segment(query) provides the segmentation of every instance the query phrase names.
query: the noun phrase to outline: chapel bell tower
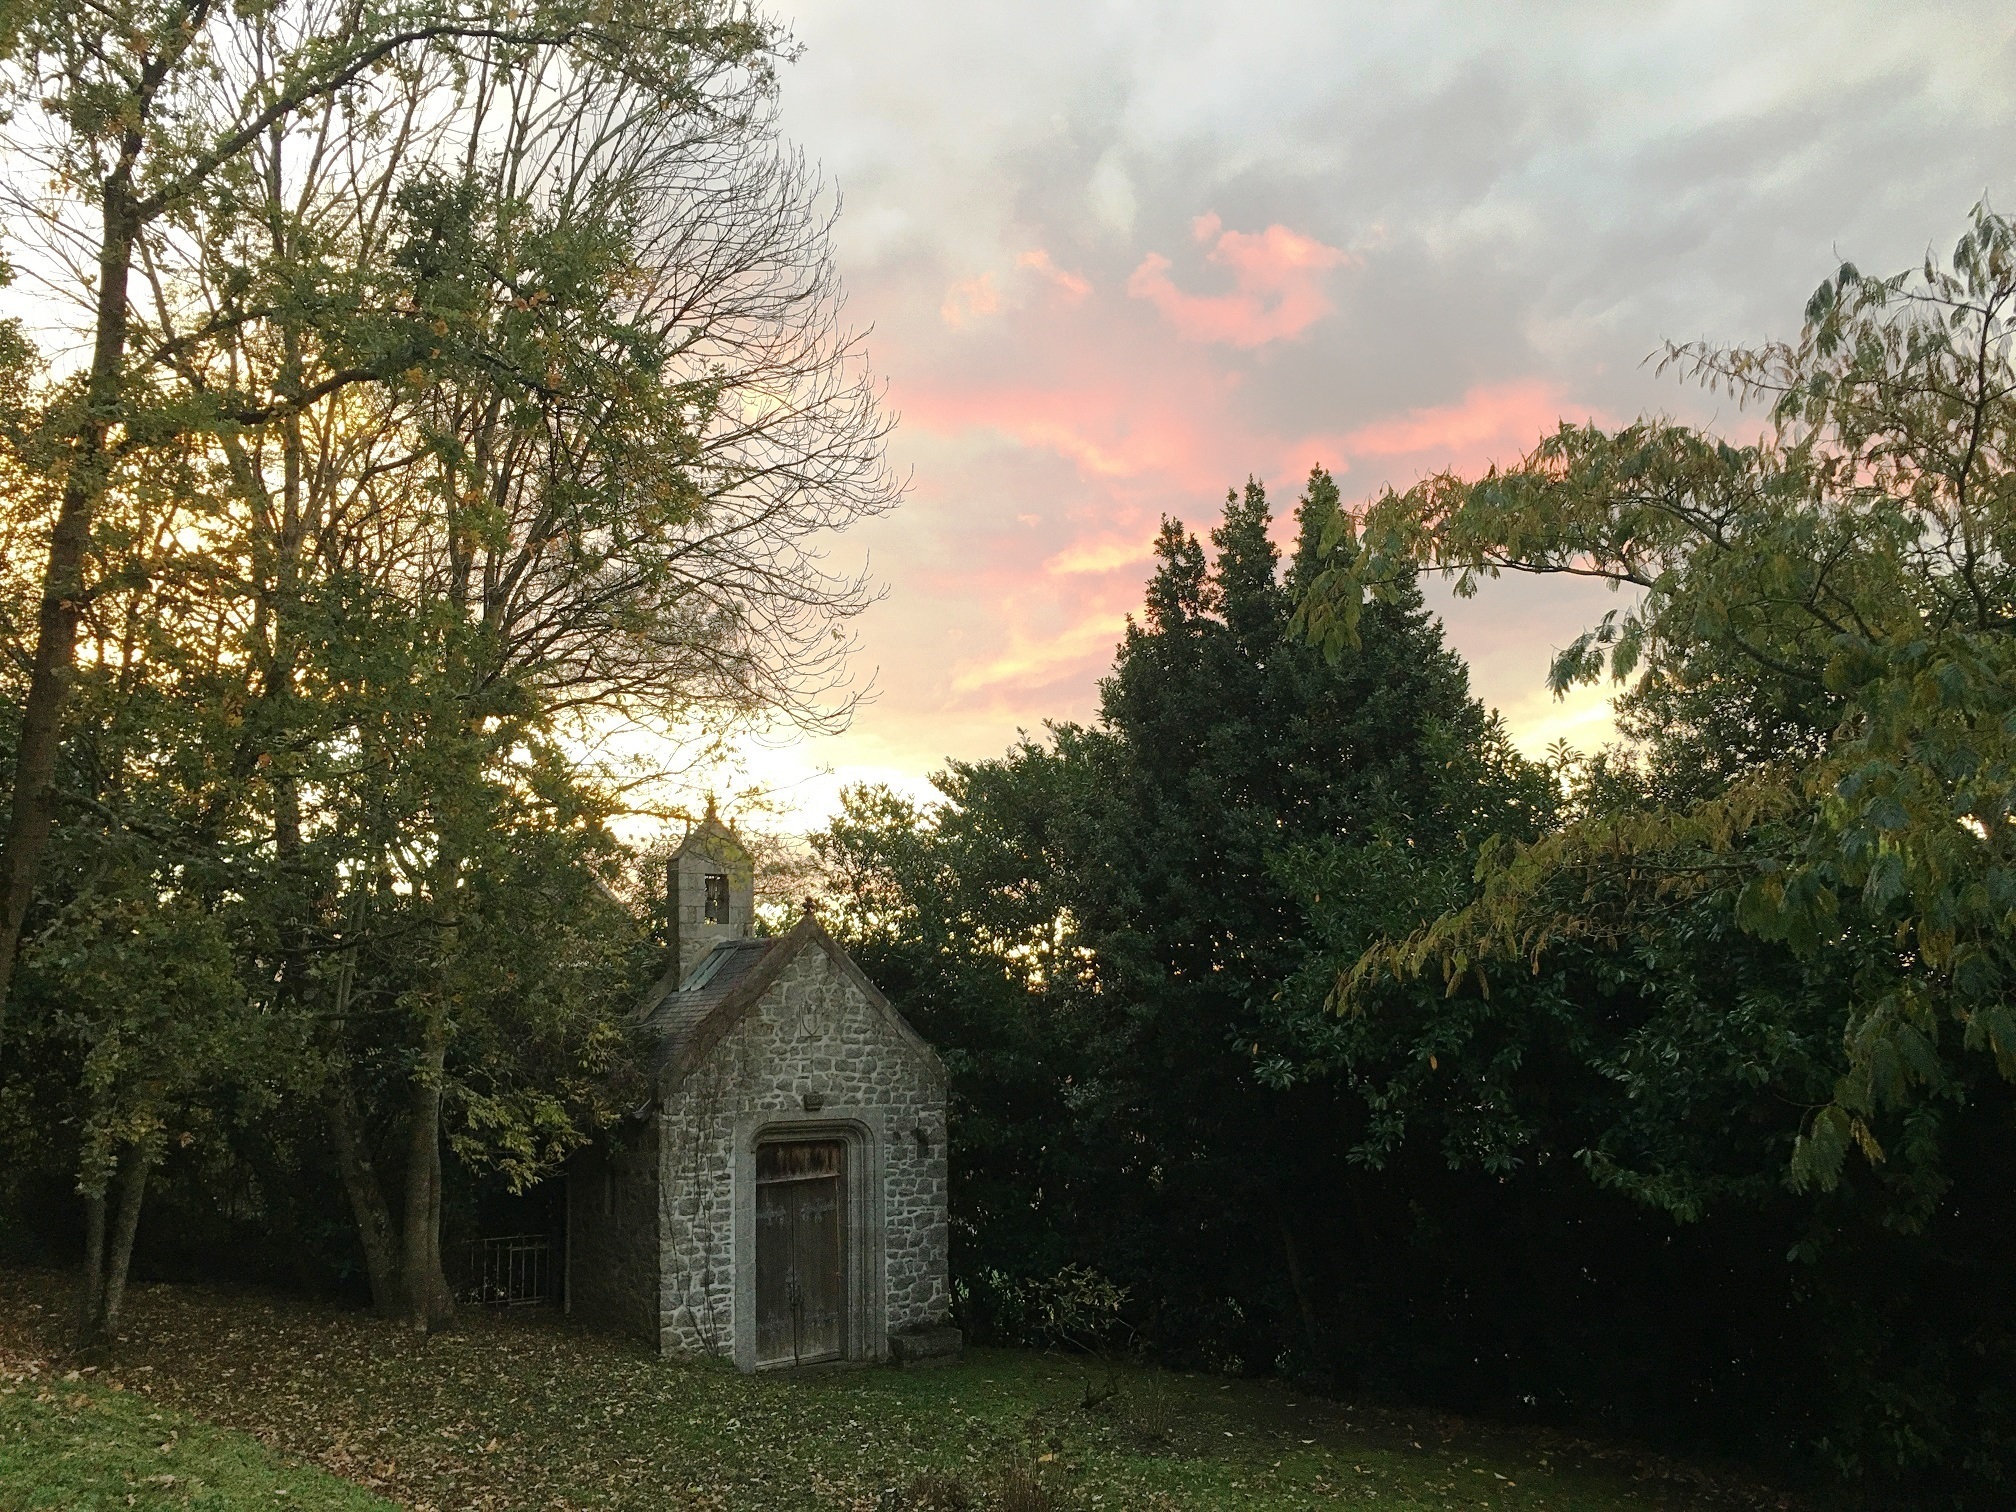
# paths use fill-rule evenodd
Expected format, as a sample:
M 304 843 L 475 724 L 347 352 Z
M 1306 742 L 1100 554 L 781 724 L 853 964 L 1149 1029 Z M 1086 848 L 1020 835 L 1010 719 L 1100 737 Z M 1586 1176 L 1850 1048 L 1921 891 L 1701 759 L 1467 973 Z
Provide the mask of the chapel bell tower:
M 718 941 L 749 937 L 753 926 L 753 861 L 731 828 L 719 820 L 711 797 L 704 818 L 691 829 L 668 863 L 668 897 L 677 979 L 683 982 L 699 959 Z

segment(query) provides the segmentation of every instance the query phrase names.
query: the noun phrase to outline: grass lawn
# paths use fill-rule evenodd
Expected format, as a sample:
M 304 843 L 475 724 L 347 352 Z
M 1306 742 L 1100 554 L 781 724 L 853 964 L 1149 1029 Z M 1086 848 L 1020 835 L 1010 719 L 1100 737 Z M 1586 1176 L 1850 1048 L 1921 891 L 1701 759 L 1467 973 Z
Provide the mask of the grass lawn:
M 0 1508 L 7 1512 L 96 1512 L 132 1508 L 154 1511 L 227 1512 L 254 1507 L 303 1509 L 307 1512 L 392 1512 L 390 1503 L 319 1469 L 288 1464 L 249 1434 L 211 1427 L 133 1392 L 113 1389 L 70 1373 L 59 1376 L 0 1358 Z
M 1304 1396 L 1278 1384 L 1127 1368 L 1112 1377 L 1083 1361 L 1015 1351 L 975 1351 L 959 1366 L 913 1371 L 869 1369 L 746 1378 L 723 1366 L 669 1362 L 546 1316 L 471 1316 L 459 1330 L 421 1342 L 357 1313 L 256 1292 L 143 1286 L 130 1297 L 128 1337 L 117 1366 L 70 1383 L 46 1370 L 0 1401 L 0 1508 L 133 1506 L 375 1508 L 385 1503 L 275 1458 L 312 1462 L 393 1502 L 434 1512 L 526 1508 L 722 1509 L 726 1512 L 952 1512 L 965 1492 L 974 1512 L 1295 1512 L 1332 1507 L 1550 1509 L 1554 1512 L 1685 1512 L 1792 1505 L 1759 1487 L 1555 1435 L 1489 1429 L 1424 1414 L 1408 1417 Z M 60 1335 L 69 1279 L 40 1272 L 0 1271 L 0 1359 L 47 1359 Z M 1113 1395 L 1088 1407 L 1086 1383 Z

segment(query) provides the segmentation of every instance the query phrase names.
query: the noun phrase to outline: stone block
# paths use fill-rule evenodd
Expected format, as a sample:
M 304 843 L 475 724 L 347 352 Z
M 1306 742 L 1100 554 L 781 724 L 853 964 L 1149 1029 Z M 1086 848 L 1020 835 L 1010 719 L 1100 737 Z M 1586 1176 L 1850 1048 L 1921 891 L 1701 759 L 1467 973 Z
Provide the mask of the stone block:
M 963 1332 L 955 1326 L 946 1324 L 902 1330 L 891 1334 L 889 1341 L 889 1359 L 901 1367 L 957 1363 L 963 1352 Z

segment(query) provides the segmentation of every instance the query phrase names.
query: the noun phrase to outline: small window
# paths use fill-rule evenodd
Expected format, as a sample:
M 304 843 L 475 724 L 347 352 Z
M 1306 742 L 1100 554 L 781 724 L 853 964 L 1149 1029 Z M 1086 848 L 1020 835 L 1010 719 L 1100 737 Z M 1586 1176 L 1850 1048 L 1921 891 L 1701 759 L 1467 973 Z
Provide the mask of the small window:
M 728 877 L 724 874 L 709 874 L 705 876 L 704 893 L 704 918 L 707 923 L 728 923 L 729 903 Z

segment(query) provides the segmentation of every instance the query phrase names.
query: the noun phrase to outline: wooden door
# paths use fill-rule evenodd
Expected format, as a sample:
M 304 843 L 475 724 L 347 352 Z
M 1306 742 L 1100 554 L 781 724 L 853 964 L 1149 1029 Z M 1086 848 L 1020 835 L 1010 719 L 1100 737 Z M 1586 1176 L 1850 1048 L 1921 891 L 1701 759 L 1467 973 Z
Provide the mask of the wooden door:
M 804 1363 L 842 1357 L 845 1344 L 844 1143 L 839 1141 L 762 1144 L 757 1151 L 756 1228 L 756 1293 L 757 1363 Z

